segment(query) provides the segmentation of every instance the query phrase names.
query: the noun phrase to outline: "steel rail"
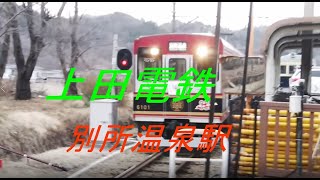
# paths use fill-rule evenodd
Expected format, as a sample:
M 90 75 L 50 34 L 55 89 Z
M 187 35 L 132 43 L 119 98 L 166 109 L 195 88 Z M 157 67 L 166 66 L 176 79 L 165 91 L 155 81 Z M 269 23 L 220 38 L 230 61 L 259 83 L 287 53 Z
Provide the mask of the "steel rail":
M 160 153 L 156 153 L 151 155 L 145 160 L 138 164 L 131 167 L 125 171 L 118 175 L 113 178 L 127 178 L 132 175 L 136 173 L 138 171 L 144 167 L 148 165 L 161 156 L 162 156 L 163 152 L 158 152 Z

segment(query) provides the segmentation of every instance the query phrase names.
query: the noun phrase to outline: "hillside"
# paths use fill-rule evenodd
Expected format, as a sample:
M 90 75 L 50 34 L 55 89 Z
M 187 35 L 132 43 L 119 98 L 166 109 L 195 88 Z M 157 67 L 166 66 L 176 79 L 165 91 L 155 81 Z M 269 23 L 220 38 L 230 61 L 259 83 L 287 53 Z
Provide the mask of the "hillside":
M 162 24 L 158 27 L 156 23 L 149 21 L 140 20 L 123 13 L 117 12 L 112 14 L 101 16 L 91 16 L 85 15 L 81 17 L 78 34 L 80 49 L 82 51 L 88 49 L 83 55 L 79 63 L 79 68 L 98 67 L 109 68 L 111 67 L 112 43 L 113 34 L 117 33 L 119 36 L 119 46 L 132 48 L 133 40 L 142 35 L 146 35 L 171 32 L 171 23 Z M 41 53 L 37 65 L 41 66 L 47 69 L 59 69 L 60 65 L 57 57 L 55 43 L 55 36 L 56 32 L 55 23 L 55 18 L 49 22 L 45 40 L 47 45 L 46 46 Z M 196 21 L 188 24 L 177 21 L 177 32 L 190 33 L 214 33 L 214 27 Z M 221 33 L 232 33 L 232 35 L 221 35 L 221 37 L 227 40 L 237 48 L 243 52 L 245 51 L 246 33 L 247 33 L 245 28 L 237 31 L 232 31 L 222 27 Z M 67 57 L 70 57 L 70 35 L 71 29 L 69 25 L 69 19 L 63 19 L 63 35 L 65 39 L 64 49 L 65 49 Z M 261 42 L 264 38 L 264 33 L 267 27 L 255 27 L 254 54 L 260 54 Z M 19 20 L 21 28 L 21 38 L 25 54 L 27 54 L 29 46 L 28 35 L 26 27 L 26 22 L 24 17 L 20 15 Z M 14 59 L 12 53 L 13 49 L 11 48 L 9 63 L 14 63 Z

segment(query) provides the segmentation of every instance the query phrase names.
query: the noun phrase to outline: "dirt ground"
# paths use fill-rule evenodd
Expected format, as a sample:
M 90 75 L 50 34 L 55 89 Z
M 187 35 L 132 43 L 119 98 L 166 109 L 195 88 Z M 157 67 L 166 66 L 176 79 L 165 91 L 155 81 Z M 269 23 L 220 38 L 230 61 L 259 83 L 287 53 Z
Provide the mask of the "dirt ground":
M 32 156 L 52 163 L 56 163 L 68 169 L 67 172 L 36 162 L 37 161 L 22 159 L 16 162 L 5 160 L 3 162 L 3 167 L 0 171 L 0 178 L 56 178 L 64 178 L 69 177 L 83 168 L 110 154 L 107 150 L 101 152 L 96 149 L 90 153 L 86 152 L 88 148 L 83 148 L 81 152 L 66 152 L 67 147 L 62 147 Z M 98 164 L 94 167 L 76 177 L 78 178 L 111 178 L 116 176 L 147 158 L 151 154 L 132 152 L 129 150 L 118 154 Z M 168 162 L 170 157 L 163 157 L 150 167 L 147 167 L 137 174 L 136 174 L 131 177 L 144 177 L 167 178 L 169 169 Z M 193 162 L 183 169 L 183 173 L 176 174 L 178 178 L 199 178 L 204 177 L 205 162 Z M 210 167 L 210 172 L 211 176 L 216 175 L 219 177 L 220 163 L 212 163 Z
M 2 166 L 0 169 L 0 178 L 51 178 L 53 177 L 64 178 L 69 176 L 99 159 L 110 154 L 107 150 L 111 148 L 109 144 L 104 151 L 100 152 L 100 146 L 95 148 L 93 152 L 87 152 L 89 147 L 84 146 L 81 152 L 67 151 L 74 141 L 73 133 L 76 125 L 84 125 L 89 124 L 90 112 L 90 107 L 84 101 L 47 101 L 43 95 L 36 95 L 31 100 L 23 101 L 18 101 L 14 100 L 13 96 L 0 96 L 0 145 L 10 149 L 50 163 L 57 164 L 68 169 L 67 173 L 58 169 L 14 154 L 0 149 L 0 160 L 2 160 Z M 81 178 L 95 177 L 93 178 L 113 177 L 121 173 L 130 167 L 142 161 L 147 158 L 149 154 L 133 152 L 128 150 L 112 157 L 79 176 Z M 125 94 L 128 101 L 118 108 L 118 119 L 121 124 L 133 124 L 132 120 L 132 103 L 128 100 L 133 99 L 132 94 Z M 204 165 L 195 164 L 187 169 L 190 173 L 180 177 L 203 177 L 203 173 Z M 156 173 L 150 177 L 167 177 L 168 165 L 164 165 L 160 167 L 156 166 L 148 169 L 147 174 Z M 38 92 L 45 91 L 51 95 L 59 95 L 56 90 L 62 91 L 61 86 L 57 86 L 55 90 L 56 94 L 51 94 L 49 90 L 55 84 L 48 84 L 45 86 L 37 84 L 33 86 Z M 132 133 L 135 137 L 138 130 L 135 127 L 126 133 Z M 159 168 L 164 170 L 161 175 L 157 172 Z M 214 172 L 220 166 L 212 166 Z M 167 162 L 168 158 L 162 159 Z
M 74 152 L 74 149 L 68 152 L 67 149 L 72 145 L 73 141 L 72 135 L 75 125 L 80 124 L 89 124 L 89 108 L 83 102 L 69 101 L 47 101 L 42 98 L 36 98 L 26 101 L 16 101 L 11 97 L 0 97 L 0 146 L 4 146 L 16 151 L 20 152 L 41 160 L 62 166 L 68 169 L 67 173 L 58 169 L 44 164 L 9 153 L 0 149 L 0 158 L 2 161 L 2 168 L 0 168 L 0 178 L 65 178 L 103 157 L 111 153 L 107 151 L 111 148 L 109 144 L 101 153 L 99 150 L 101 146 L 97 146 L 92 153 L 87 152 L 89 147 L 84 146 L 80 152 Z M 94 178 L 113 177 L 121 173 L 132 166 L 137 164 L 147 158 L 149 154 L 143 153 L 131 152 L 131 149 L 112 157 L 99 164 L 95 167 L 77 177 L 83 178 L 94 177 Z M 168 177 L 168 165 L 164 165 L 158 166 L 153 166 L 138 176 L 146 176 L 151 173 L 155 173 L 151 177 Z M 204 163 L 195 163 L 185 170 L 190 174 L 184 174 L 180 177 L 203 177 L 204 173 Z M 129 109 L 121 107 L 119 111 L 121 115 L 119 119 L 129 119 L 130 117 L 125 115 L 125 111 L 130 115 Z M 212 165 L 212 172 L 218 172 L 220 165 L 216 166 Z M 127 132 L 136 135 L 138 129 L 134 128 Z M 168 162 L 168 157 L 162 160 Z M 158 172 L 160 167 L 164 172 Z M 133 142 L 126 142 L 129 144 Z
M 66 152 L 66 150 L 74 141 L 73 133 L 76 125 L 84 125 L 89 124 L 90 112 L 90 107 L 84 101 L 48 101 L 42 96 L 25 101 L 16 101 L 13 96 L 0 96 L 0 145 L 23 154 L 27 154 L 45 161 L 49 161 L 53 163 L 57 163 L 70 169 L 82 167 L 106 154 L 103 152 L 96 152 L 88 153 L 84 151 L 79 153 Z M 66 177 L 67 173 L 55 169 L 32 160 L 26 161 L 26 159 L 4 150 L 0 149 L 0 160 L 2 160 L 2 168 L 0 168 L 0 177 Z M 119 121 L 124 124 L 128 124 L 132 123 L 130 120 L 132 115 L 130 108 L 126 107 L 118 107 L 118 115 Z M 131 130 L 135 133 L 136 129 Z

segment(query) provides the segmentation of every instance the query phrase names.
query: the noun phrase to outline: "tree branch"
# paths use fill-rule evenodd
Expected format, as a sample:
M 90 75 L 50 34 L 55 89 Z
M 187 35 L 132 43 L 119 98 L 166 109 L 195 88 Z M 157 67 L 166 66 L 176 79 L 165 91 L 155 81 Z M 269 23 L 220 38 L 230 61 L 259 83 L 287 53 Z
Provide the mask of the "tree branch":
M 84 65 L 85 65 L 87 69 L 92 69 L 92 68 L 81 56 L 80 59 Z
M 11 27 L 14 31 L 12 33 L 13 42 L 14 50 L 14 54 L 16 62 L 17 68 L 17 69 L 19 73 L 18 75 L 21 73 L 23 73 L 24 65 L 25 62 L 24 57 L 22 50 L 21 41 L 19 32 L 18 27 L 18 23 L 17 19 L 13 18 L 11 23 Z M 12 18 L 16 13 L 16 4 L 13 2 L 8 2 L 9 10 L 9 14 Z
M 31 42 L 35 41 L 34 27 L 32 26 L 34 26 L 33 17 L 32 2 L 28 2 L 26 9 L 26 14 L 27 14 L 26 16 L 28 28 L 29 35 L 31 40 Z M 29 49 L 33 49 L 32 47 Z M 33 44 L 32 42 L 31 45 Z
M 45 35 L 45 30 L 47 23 L 46 24 L 46 19 L 47 15 L 45 11 L 45 4 L 47 3 L 42 2 L 41 5 L 41 25 L 40 34 L 40 38 L 38 38 L 38 44 L 39 48 L 43 48 L 44 46 L 43 39 Z
M 71 55 L 71 65 L 69 66 L 73 67 L 77 64 L 78 60 L 79 49 L 78 48 L 77 34 L 78 22 L 78 2 L 75 2 L 75 14 L 74 16 L 72 25 L 73 25 L 72 29 L 71 38 L 71 44 L 72 48 Z
M 58 12 L 57 17 L 60 18 L 65 6 L 67 2 L 63 2 Z
M 92 48 L 96 47 L 107 46 L 111 46 L 114 44 L 112 43 L 108 44 L 104 44 L 100 45 L 90 46 L 78 54 L 80 55 L 76 56 L 79 58 L 86 52 Z
M 81 38 L 78 39 L 78 41 L 81 41 L 87 36 L 100 25 L 97 25 L 95 26 L 90 30 L 83 35 L 79 37 Z
M 4 32 L 0 34 L 0 38 L 1 37 L 7 33 L 9 29 L 9 27 L 7 27 Z
M 0 79 L 2 78 L 5 71 L 5 67 L 7 63 L 9 49 L 10 47 L 10 34 L 6 34 L 3 42 L 1 45 L 0 50 Z
M 45 4 L 43 1 L 41 4 L 41 10 L 40 14 L 41 16 L 41 20 L 40 35 L 35 35 L 34 33 L 34 29 L 33 24 L 34 26 L 33 16 L 32 3 L 30 2 L 28 2 L 28 13 L 26 18 L 27 18 L 29 32 L 31 43 L 30 51 L 26 64 L 26 68 L 27 72 L 26 76 L 27 78 L 31 78 L 33 70 L 34 70 L 36 64 L 40 53 L 44 46 L 43 40 L 45 32 L 46 23 L 45 22 L 46 17 L 45 8 Z
M 56 50 L 60 63 L 64 77 L 65 80 L 67 80 L 68 75 L 67 71 L 66 66 L 65 54 L 62 47 L 63 41 L 62 37 L 61 20 L 61 16 L 63 11 L 66 4 L 66 2 L 63 2 L 58 12 L 57 17 L 57 21 L 56 28 L 57 26 L 56 42 L 57 42 L 56 46 Z
M 76 57 L 79 58 L 87 51 L 93 47 L 89 47 L 84 50 L 85 51 L 80 52 L 78 56 Z
M 79 21 L 81 21 L 83 17 L 84 14 L 82 14 L 79 19 Z
M 0 29 L 0 30 L 4 28 L 14 19 L 19 15 L 27 9 L 25 8 L 23 9 L 19 12 L 17 13 L 8 20 Z
M 6 34 L 7 33 L 9 33 L 14 31 L 18 31 L 20 30 L 18 28 L 12 29 L 14 28 L 7 28 L 6 31 L 0 34 L 0 37 Z M 21 30 L 19 31 L 21 32 L 23 31 Z M 9 31 L 9 29 L 10 29 L 10 30 Z

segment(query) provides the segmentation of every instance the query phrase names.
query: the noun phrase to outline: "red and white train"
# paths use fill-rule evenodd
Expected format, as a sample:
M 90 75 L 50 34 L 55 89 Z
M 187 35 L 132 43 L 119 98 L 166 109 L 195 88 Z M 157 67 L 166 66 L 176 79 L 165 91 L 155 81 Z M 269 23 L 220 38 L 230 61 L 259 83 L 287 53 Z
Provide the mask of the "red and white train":
M 134 41 L 133 62 L 134 93 L 133 119 L 138 126 L 153 124 L 163 124 L 167 125 L 175 122 L 180 125 L 187 123 L 190 125 L 195 125 L 203 127 L 208 121 L 210 105 L 204 101 L 203 94 L 192 102 L 188 103 L 184 100 L 177 102 L 171 102 L 176 95 L 176 91 L 178 88 L 179 78 L 191 68 L 195 68 L 200 72 L 208 67 L 207 65 L 214 60 L 213 52 L 215 44 L 215 36 L 207 34 L 159 34 L 140 37 Z M 138 80 L 139 75 L 146 68 L 152 68 L 174 68 L 176 73 L 175 80 L 169 81 L 165 96 L 169 96 L 169 100 L 164 103 L 147 103 L 146 98 L 142 97 L 136 100 L 139 88 L 142 82 Z M 214 123 L 221 123 L 221 118 L 226 107 L 223 102 L 222 89 L 221 80 L 221 71 L 222 67 L 221 62 L 222 58 L 227 56 L 238 57 L 243 57 L 243 54 L 226 41 L 220 38 L 219 45 L 219 61 L 216 68 L 216 91 L 215 112 Z M 195 95 L 199 89 L 194 89 L 191 96 Z M 207 93 L 210 97 L 211 88 L 207 88 Z

